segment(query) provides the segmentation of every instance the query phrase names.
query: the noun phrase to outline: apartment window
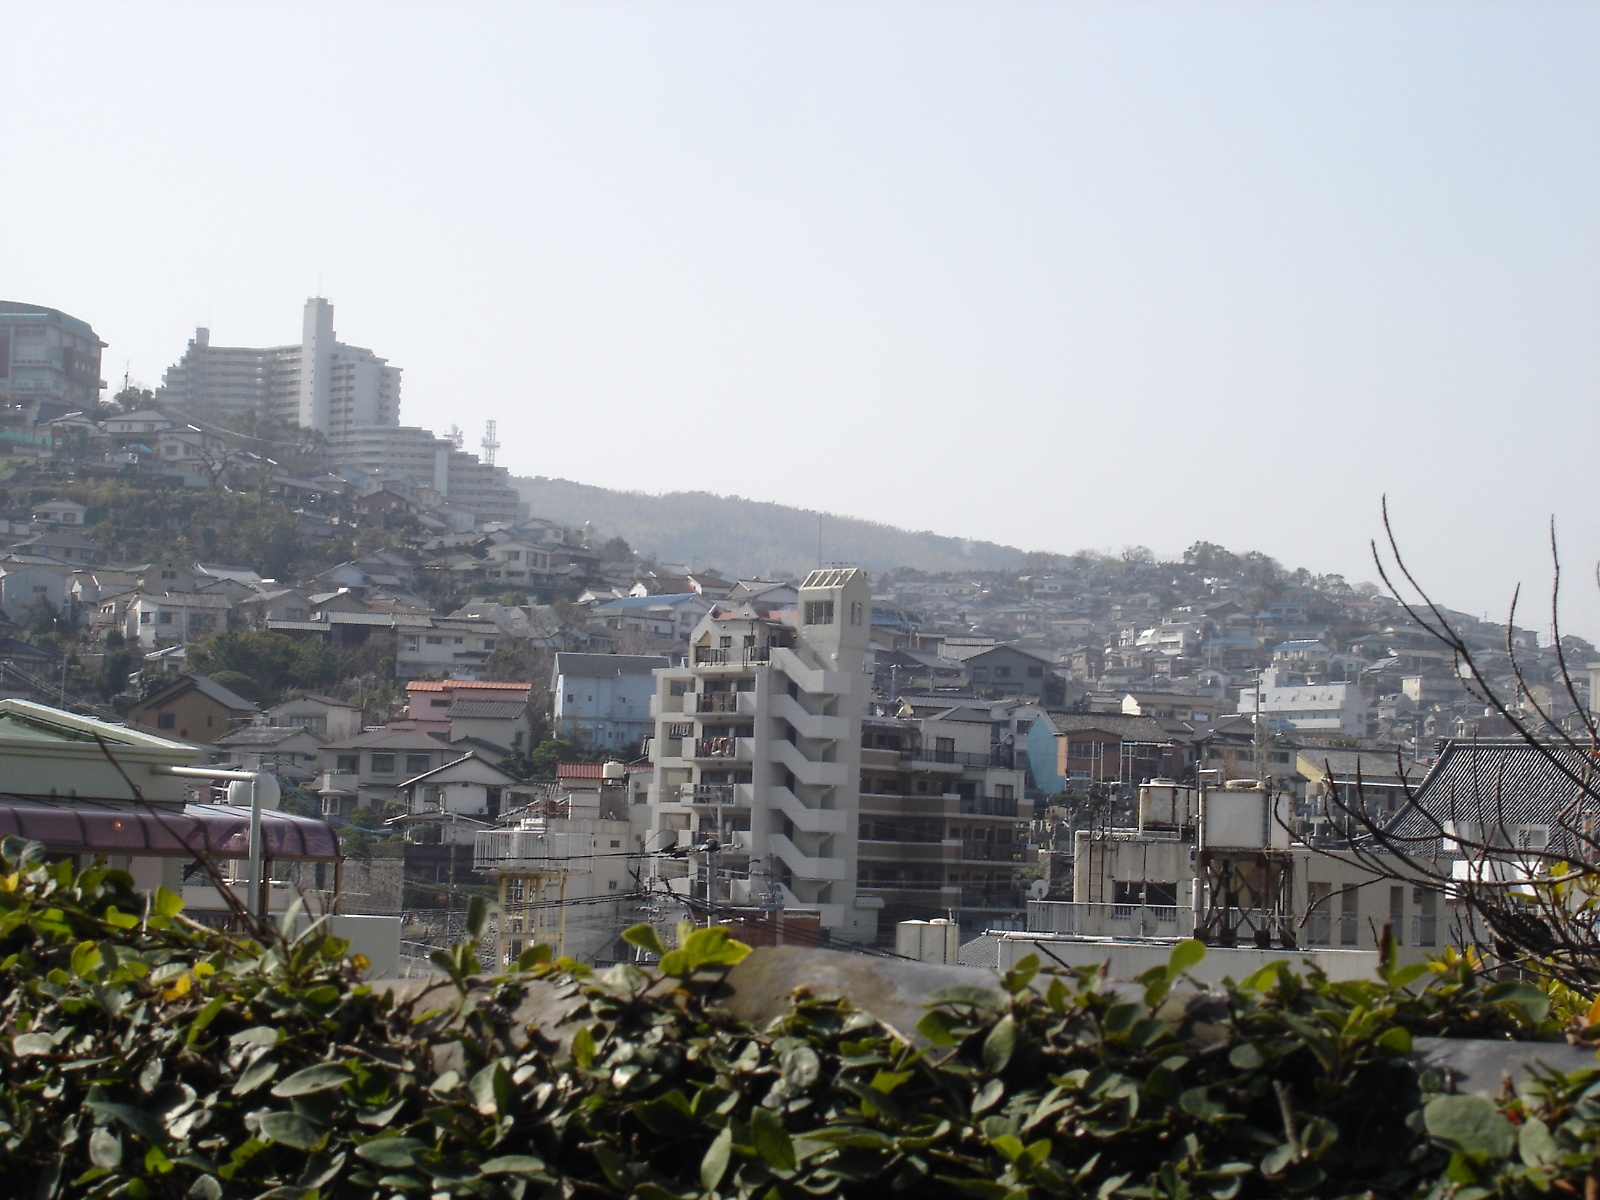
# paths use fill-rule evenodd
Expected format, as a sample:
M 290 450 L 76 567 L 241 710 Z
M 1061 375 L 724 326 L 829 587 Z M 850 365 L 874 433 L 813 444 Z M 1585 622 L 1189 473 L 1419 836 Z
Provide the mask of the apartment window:
M 371 757 L 371 773 L 375 775 L 392 775 L 395 770 L 395 755 L 391 753 L 374 753 Z
M 1305 926 L 1308 945 L 1328 945 L 1331 931 L 1331 883 L 1310 881 L 1308 885 L 1308 913 Z
M 830 625 L 834 623 L 834 604 L 832 600 L 826 601 L 808 601 L 805 606 L 804 615 L 804 623 L 808 625 Z
M 176 725 L 176 717 L 175 713 L 165 712 L 157 715 L 157 729 L 173 729 Z
M 341 754 L 336 756 L 336 771 L 346 773 L 357 773 L 359 769 L 359 756 L 355 754 Z
M 422 774 L 430 769 L 431 757 L 427 752 L 421 753 L 408 753 L 405 758 L 405 768 L 408 776 L 414 776 Z
M 1348 888 L 1342 892 L 1340 910 L 1340 945 L 1355 946 L 1358 942 L 1359 924 L 1359 891 L 1355 888 Z

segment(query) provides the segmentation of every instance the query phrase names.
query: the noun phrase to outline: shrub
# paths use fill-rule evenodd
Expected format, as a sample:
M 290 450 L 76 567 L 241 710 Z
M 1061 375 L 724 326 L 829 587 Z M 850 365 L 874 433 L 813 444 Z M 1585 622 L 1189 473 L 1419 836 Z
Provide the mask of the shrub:
M 955 988 L 935 996 L 920 1026 L 923 1049 L 837 998 L 797 993 L 789 1013 L 762 1030 L 739 1023 L 716 1000 L 722 977 L 747 951 L 720 929 L 682 929 L 675 949 L 643 925 L 626 936 L 658 959 L 654 970 L 626 964 L 599 974 L 535 948 L 511 974 L 477 979 L 474 943 L 434 955 L 445 984 L 408 1003 L 361 980 L 344 944 L 314 928 L 294 942 L 224 935 L 188 922 L 170 892 L 141 897 L 123 872 L 42 862 L 37 849 L 8 838 L 0 850 L 0 1007 L 8 1033 L 0 1047 L 0 1166 L 11 1195 L 157 1197 L 507 1196 L 784 1197 L 821 1196 L 1129 1197 L 1546 1195 L 1593 1174 L 1600 1121 L 1600 1071 L 1545 1077 L 1533 1095 L 1499 1102 L 1447 1094 L 1405 1060 L 1414 1035 L 1554 1036 L 1544 997 L 1526 985 L 1482 982 L 1465 961 L 1384 971 L 1374 982 L 1338 983 L 1276 965 L 1217 991 L 1178 986 L 1204 949 L 1186 942 L 1129 992 L 1086 970 L 1044 976 L 1028 961 L 1005 977 L 1005 1003 L 984 990 Z

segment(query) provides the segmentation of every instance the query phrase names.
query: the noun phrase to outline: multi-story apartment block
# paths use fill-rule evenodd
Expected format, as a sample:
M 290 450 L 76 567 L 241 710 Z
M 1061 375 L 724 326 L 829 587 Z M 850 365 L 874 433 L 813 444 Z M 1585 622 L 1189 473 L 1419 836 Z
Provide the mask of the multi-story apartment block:
M 369 350 L 338 342 L 333 327 L 333 305 L 317 296 L 306 301 L 300 344 L 261 348 L 211 346 L 209 329 L 198 328 L 182 359 L 165 373 L 157 400 L 183 407 L 199 405 L 230 413 L 249 412 L 324 432 L 335 445 L 350 429 L 367 426 L 397 426 L 401 371 Z
M 1017 877 L 1025 862 L 1032 805 L 1025 797 L 1026 771 L 1013 769 L 1011 747 L 993 743 L 991 723 L 986 712 L 960 709 L 924 719 L 866 718 L 862 738 L 857 882 L 864 893 L 882 899 L 884 923 L 954 917 L 969 937 L 1022 915 L 1025 900 Z
M 26 407 L 37 422 L 73 411 L 90 408 L 98 402 L 105 383 L 100 377 L 103 343 L 86 322 L 51 308 L 19 302 L 0 301 L 0 403 Z
M 659 876 L 675 893 L 714 905 L 771 902 L 818 911 L 824 928 L 841 941 L 870 942 L 876 937 L 881 898 L 857 894 L 862 724 L 870 682 L 866 672 L 872 598 L 865 573 L 857 568 L 814 570 L 799 588 L 797 607 L 778 619 L 747 604 L 718 604 L 693 629 L 687 665 L 656 672 L 654 763 L 644 847 L 648 853 L 675 844 L 691 849 L 715 843 L 720 849 L 679 859 L 653 859 Z

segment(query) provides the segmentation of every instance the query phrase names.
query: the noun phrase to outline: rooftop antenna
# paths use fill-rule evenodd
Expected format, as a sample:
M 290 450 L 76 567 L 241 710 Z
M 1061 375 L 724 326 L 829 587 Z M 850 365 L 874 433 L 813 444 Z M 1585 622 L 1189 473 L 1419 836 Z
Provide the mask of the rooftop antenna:
M 501 444 L 496 437 L 497 423 L 493 418 L 486 421 L 485 432 L 481 445 L 484 464 L 492 467 L 495 463 L 495 455 Z

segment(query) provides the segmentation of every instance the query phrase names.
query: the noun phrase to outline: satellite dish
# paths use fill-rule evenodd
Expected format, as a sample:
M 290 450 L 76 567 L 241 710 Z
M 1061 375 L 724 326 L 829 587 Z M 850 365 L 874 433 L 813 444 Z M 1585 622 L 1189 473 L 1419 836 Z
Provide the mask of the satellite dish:
M 1028 892 L 1030 899 L 1037 900 L 1044 900 L 1048 892 L 1048 885 L 1043 878 L 1034 880 L 1029 886 Z

